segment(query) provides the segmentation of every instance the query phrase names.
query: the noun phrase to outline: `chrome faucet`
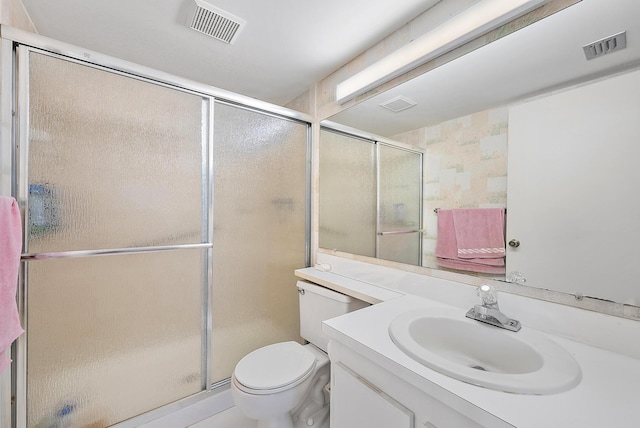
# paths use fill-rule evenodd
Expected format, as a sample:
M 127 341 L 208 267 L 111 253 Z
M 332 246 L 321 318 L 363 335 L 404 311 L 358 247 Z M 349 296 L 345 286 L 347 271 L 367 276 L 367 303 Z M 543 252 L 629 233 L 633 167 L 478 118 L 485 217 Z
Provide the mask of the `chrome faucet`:
M 499 310 L 497 296 L 497 291 L 490 284 L 481 284 L 477 291 L 482 301 L 482 304 L 475 305 L 466 313 L 466 317 L 512 331 L 520 331 L 521 325 L 519 321 L 509 318 Z

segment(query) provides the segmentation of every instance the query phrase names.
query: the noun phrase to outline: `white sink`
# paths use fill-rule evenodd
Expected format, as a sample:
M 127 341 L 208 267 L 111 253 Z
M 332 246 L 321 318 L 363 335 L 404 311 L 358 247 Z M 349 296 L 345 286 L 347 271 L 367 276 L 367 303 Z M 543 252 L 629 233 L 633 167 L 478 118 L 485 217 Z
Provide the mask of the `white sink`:
M 528 394 L 547 394 L 565 391 L 577 385 L 581 379 L 581 370 L 574 358 L 563 348 L 542 334 L 524 327 L 518 332 L 513 332 L 466 318 L 463 310 L 438 308 L 407 312 L 395 318 L 389 326 L 389 334 L 394 343 L 411 358 L 436 371 L 462 381 L 487 388 L 506 392 Z

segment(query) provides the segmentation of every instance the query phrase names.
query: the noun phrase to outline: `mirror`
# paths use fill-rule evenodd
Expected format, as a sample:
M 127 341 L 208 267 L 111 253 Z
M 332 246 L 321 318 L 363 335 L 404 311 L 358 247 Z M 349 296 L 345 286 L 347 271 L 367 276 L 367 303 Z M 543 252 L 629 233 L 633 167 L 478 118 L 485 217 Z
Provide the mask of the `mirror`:
M 334 129 L 320 128 L 319 171 L 319 246 L 349 253 L 414 265 L 421 265 L 422 172 L 423 166 L 423 155 L 422 151 L 374 140 L 354 137 Z
M 640 289 L 634 281 L 632 244 L 640 237 L 640 227 L 635 219 L 640 203 L 634 186 L 640 179 L 629 160 L 637 160 L 640 154 L 631 139 L 640 133 L 632 117 L 640 117 L 639 103 L 625 104 L 640 94 L 640 36 L 636 17 L 640 15 L 640 3 L 633 0 L 613 0 L 606 2 L 582 1 L 496 41 L 332 116 L 328 121 L 425 149 L 423 266 L 438 268 L 428 254 L 433 245 L 428 235 L 438 224 L 432 208 L 459 208 L 472 205 L 456 203 L 465 188 L 475 199 L 475 207 L 502 206 L 507 208 L 507 241 L 517 237 L 522 243 L 521 247 L 507 249 L 507 272 L 515 270 L 523 273 L 529 286 L 639 306 Z M 627 30 L 627 47 L 587 60 L 583 46 Z M 595 138 L 610 149 L 603 152 L 593 151 L 585 145 L 576 147 L 562 146 L 569 134 L 579 143 L 581 137 L 590 137 L 614 126 L 616 131 Z M 418 104 L 398 114 L 379 106 L 401 95 Z M 468 158 L 456 163 L 455 157 L 473 146 L 478 152 L 465 154 L 492 165 L 479 172 L 468 165 Z M 461 136 L 454 131 L 469 126 L 478 128 L 480 133 Z M 597 115 L 606 111 L 609 123 L 601 124 Z M 552 124 L 541 124 L 544 114 L 557 120 Z M 532 185 L 541 181 L 552 184 L 544 190 Z M 546 170 L 554 170 L 543 180 L 538 180 Z M 615 153 L 622 155 L 612 159 L 602 153 Z M 598 125 L 600 130 L 591 133 L 590 127 Z M 479 179 L 484 183 L 482 188 L 475 187 Z M 554 198 L 543 201 L 550 191 Z

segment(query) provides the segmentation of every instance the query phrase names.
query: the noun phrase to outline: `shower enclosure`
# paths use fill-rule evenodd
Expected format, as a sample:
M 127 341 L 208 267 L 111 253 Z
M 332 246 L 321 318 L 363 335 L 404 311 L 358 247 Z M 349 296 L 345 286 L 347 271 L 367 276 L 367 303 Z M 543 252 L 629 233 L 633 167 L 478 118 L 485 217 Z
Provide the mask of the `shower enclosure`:
M 26 332 L 15 346 L 13 425 L 19 427 L 63 426 L 74 427 L 139 426 L 141 414 L 165 413 L 169 407 L 197 399 L 200 393 L 226 384 L 236 362 L 249 351 L 272 342 L 298 339 L 297 298 L 292 270 L 309 264 L 309 123 L 295 113 L 256 102 L 136 66 L 106 57 L 88 63 L 94 55 L 48 41 L 3 27 L 3 83 L 9 73 L 15 89 L 13 99 L 3 96 L 3 123 L 8 123 L 7 110 L 16 112 L 11 132 L 15 149 L 2 148 L 14 161 L 3 158 L 3 170 L 11 170 L 11 191 L 24 211 L 24 241 L 18 305 Z
M 414 148 L 405 147 L 395 142 L 384 142 L 374 136 L 360 136 L 353 131 L 349 133 L 328 127 L 322 127 L 320 132 L 319 181 L 319 244 L 321 248 L 421 266 L 422 252 L 422 190 L 423 152 Z

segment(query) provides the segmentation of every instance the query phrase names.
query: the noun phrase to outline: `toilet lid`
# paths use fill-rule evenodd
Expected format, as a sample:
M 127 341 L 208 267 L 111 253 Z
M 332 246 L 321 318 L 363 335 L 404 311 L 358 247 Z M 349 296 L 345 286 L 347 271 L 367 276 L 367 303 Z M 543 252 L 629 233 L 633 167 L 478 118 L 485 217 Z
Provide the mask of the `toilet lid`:
M 250 353 L 240 360 L 235 369 L 234 374 L 237 381 L 249 388 L 259 390 L 279 388 L 295 382 L 309 375 L 315 366 L 315 356 L 303 346 L 296 342 L 290 341 L 266 346 Z

